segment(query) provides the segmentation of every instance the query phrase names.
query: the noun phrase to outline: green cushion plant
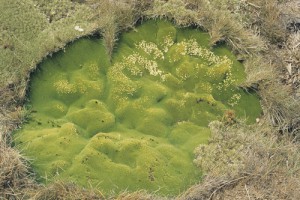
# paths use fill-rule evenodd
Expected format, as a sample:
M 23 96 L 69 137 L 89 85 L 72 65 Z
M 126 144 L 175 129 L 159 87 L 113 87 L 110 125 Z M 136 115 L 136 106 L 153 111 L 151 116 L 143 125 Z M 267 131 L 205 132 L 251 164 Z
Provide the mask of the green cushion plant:
M 233 54 L 224 45 L 209 49 L 209 34 L 195 29 L 178 29 L 171 22 L 149 20 L 132 31 L 122 34 L 117 47 L 110 62 L 101 39 L 82 38 L 67 47 L 65 52 L 60 52 L 42 62 L 36 72 L 32 75 L 29 96 L 32 113 L 31 118 L 14 136 L 16 143 L 32 161 L 34 168 L 42 181 L 46 182 L 58 179 L 73 181 L 81 185 L 99 187 L 105 194 L 126 190 L 133 191 L 143 189 L 165 195 L 175 195 L 201 180 L 202 172 L 193 165 L 194 156 L 193 151 L 199 144 L 207 142 L 210 135 L 208 123 L 234 112 L 228 120 L 233 120 L 234 116 L 246 118 L 249 123 L 254 122 L 261 112 L 258 97 L 239 88 L 238 85 L 244 81 L 246 77 L 243 66 L 238 62 Z

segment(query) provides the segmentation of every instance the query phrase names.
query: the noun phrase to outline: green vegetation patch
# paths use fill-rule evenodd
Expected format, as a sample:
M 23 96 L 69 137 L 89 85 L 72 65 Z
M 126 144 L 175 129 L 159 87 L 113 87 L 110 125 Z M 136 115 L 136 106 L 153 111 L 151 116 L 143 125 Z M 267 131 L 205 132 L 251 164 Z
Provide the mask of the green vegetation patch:
M 93 18 L 94 14 L 93 10 L 86 5 L 80 4 L 67 0 L 56 0 L 52 1 L 44 0 L 0 0 L 0 6 L 1 10 L 0 15 L 0 88 L 5 87 L 10 84 L 15 84 L 20 88 L 25 87 L 25 82 L 28 72 L 35 68 L 36 64 L 45 56 L 63 47 L 66 43 L 84 35 L 88 34 L 101 27 Z M 24 96 L 19 94 L 21 98 Z
M 257 96 L 242 90 L 237 86 L 246 79 L 243 67 L 226 47 L 217 47 L 212 50 L 209 49 L 209 34 L 193 29 L 177 29 L 171 23 L 163 21 L 147 21 L 133 31 L 122 34 L 111 64 L 104 48 L 103 40 L 83 38 L 70 45 L 65 52 L 60 52 L 44 61 L 32 77 L 29 94 L 32 113 L 31 118 L 14 136 L 16 144 L 28 157 L 32 158 L 34 168 L 42 181 L 46 182 L 55 179 L 70 180 L 87 187 L 91 184 L 102 189 L 106 194 L 112 191 L 118 192 L 125 190 L 133 191 L 143 189 L 165 195 L 176 195 L 201 179 L 201 171 L 193 165 L 194 150 L 199 144 L 207 142 L 210 132 L 207 126 L 210 121 L 223 118 L 225 112 L 230 121 L 233 117 L 233 110 L 236 116 L 245 117 L 252 123 L 260 114 L 261 110 Z

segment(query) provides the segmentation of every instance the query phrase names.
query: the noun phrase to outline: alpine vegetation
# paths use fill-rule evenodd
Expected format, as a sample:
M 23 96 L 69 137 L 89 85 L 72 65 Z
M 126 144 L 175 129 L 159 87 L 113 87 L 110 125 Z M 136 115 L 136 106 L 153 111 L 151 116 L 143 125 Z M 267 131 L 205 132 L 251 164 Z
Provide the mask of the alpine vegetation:
M 246 78 L 243 66 L 225 46 L 217 46 L 210 50 L 209 34 L 192 28 L 179 29 L 169 22 L 161 20 L 148 20 L 134 30 L 121 35 L 115 50 L 110 57 L 107 53 L 102 39 L 92 38 L 82 38 L 67 47 L 65 52 L 61 51 L 41 63 L 38 69 L 31 77 L 28 106 L 31 111 L 30 119 L 14 135 L 15 145 L 31 158 L 33 166 L 41 181 L 47 183 L 57 179 L 73 181 L 80 185 L 98 187 L 106 194 L 125 190 L 134 191 L 143 189 L 165 195 L 176 195 L 201 180 L 202 171 L 193 164 L 194 150 L 199 144 L 206 144 L 210 135 L 209 122 L 217 119 L 222 120 L 227 113 L 232 113 L 228 123 L 234 123 L 235 117 L 244 118 L 251 124 L 262 113 L 257 94 L 242 90 L 239 86 Z

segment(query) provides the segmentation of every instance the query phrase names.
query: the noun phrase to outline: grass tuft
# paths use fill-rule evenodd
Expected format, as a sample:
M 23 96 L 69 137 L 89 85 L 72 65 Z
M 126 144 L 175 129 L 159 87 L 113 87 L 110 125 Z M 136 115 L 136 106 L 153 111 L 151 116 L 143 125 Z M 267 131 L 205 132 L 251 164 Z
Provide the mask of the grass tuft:
M 27 196 L 31 189 L 36 186 L 32 180 L 32 176 L 28 168 L 28 162 L 26 162 L 23 156 L 17 151 L 11 147 L 7 147 L 4 141 L 0 141 L 0 189 L 1 187 L 0 194 L 0 198 L 9 199 L 18 199 Z
M 91 189 L 87 189 L 81 188 L 76 185 L 72 183 L 67 183 L 58 181 L 50 185 L 39 190 L 33 199 L 36 200 L 63 200 L 68 199 L 93 200 L 100 200 L 104 199 L 103 195 L 98 191 Z
M 299 168 L 300 164 L 299 159 L 299 144 L 291 142 L 290 137 L 283 137 L 279 138 L 272 132 L 277 132 L 261 120 L 258 125 L 248 126 L 241 123 L 230 126 L 225 125 L 219 122 L 212 122 L 210 125 L 212 132 L 212 137 L 209 144 L 200 146 L 195 150 L 196 156 L 195 163 L 207 171 L 207 176 L 203 182 L 190 188 L 187 192 L 182 195 L 180 199 L 235 199 L 238 197 L 243 197 L 253 199 L 296 199 L 300 194 L 298 190 L 294 190 L 294 186 L 299 184 Z

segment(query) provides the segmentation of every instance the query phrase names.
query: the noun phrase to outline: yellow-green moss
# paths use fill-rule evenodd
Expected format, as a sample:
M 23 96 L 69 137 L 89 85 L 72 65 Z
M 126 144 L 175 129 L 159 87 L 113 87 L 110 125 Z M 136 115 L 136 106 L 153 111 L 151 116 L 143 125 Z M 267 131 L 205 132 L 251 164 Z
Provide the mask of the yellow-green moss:
M 81 39 L 70 45 L 65 52 L 60 52 L 43 62 L 36 73 L 32 77 L 29 96 L 32 109 L 32 119 L 15 133 L 15 141 L 18 146 L 29 157 L 33 159 L 33 166 L 42 181 L 50 181 L 54 179 L 68 179 L 87 187 L 91 184 L 105 192 L 127 190 L 131 191 L 144 189 L 166 195 L 176 195 L 191 185 L 201 180 L 201 171 L 193 165 L 193 149 L 208 140 L 210 133 L 207 126 L 210 121 L 221 118 L 227 109 L 235 110 L 237 116 L 247 117 L 249 122 L 253 122 L 260 114 L 261 110 L 257 96 L 246 92 L 237 87 L 245 78 L 244 68 L 225 47 L 218 47 L 212 50 L 208 50 L 209 34 L 192 29 L 177 29 L 171 23 L 163 21 L 148 21 L 133 31 L 123 34 L 110 64 L 101 39 Z

